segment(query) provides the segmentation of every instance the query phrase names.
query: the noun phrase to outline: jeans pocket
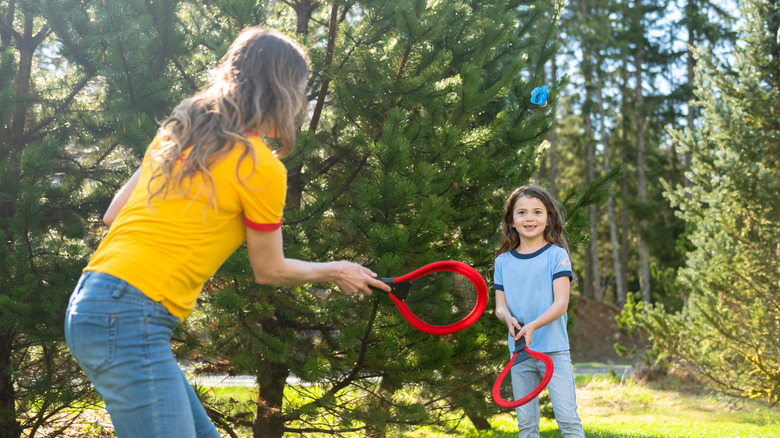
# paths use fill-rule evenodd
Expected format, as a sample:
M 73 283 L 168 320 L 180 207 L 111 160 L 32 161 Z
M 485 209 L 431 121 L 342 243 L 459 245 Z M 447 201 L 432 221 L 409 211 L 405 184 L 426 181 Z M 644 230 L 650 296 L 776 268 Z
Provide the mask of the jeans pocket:
M 115 315 L 74 313 L 70 315 L 69 325 L 66 329 L 66 341 L 71 353 L 82 367 L 97 372 L 102 367 L 113 361 L 115 356 L 116 336 L 116 319 Z

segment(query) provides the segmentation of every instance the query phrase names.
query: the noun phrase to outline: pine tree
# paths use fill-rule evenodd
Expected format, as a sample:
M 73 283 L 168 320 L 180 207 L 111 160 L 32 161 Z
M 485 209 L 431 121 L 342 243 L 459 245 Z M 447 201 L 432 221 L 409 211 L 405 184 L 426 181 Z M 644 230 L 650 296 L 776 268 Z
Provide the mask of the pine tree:
M 300 39 L 310 46 L 312 115 L 302 132 L 295 153 L 287 159 L 289 189 L 284 231 L 287 256 L 311 260 L 349 259 L 364 263 L 382 275 L 397 276 L 434 260 L 455 259 L 477 266 L 488 280 L 503 201 L 511 189 L 526 182 L 535 170 L 536 148 L 548 130 L 553 104 L 543 109 L 530 104 L 530 94 L 552 49 L 554 20 L 544 20 L 550 2 L 544 1 L 531 8 L 516 2 L 465 2 L 452 0 L 433 4 L 415 1 L 324 4 L 299 1 L 269 12 L 269 25 L 296 30 Z M 203 357 L 216 356 L 228 359 L 235 372 L 254 374 L 259 386 L 253 429 L 255 436 L 279 437 L 284 432 L 324 431 L 333 433 L 363 430 L 370 436 L 397 435 L 405 426 L 438 423 L 442 413 L 464 407 L 478 423 L 492 412 L 488 388 L 506 354 L 501 324 L 487 314 L 470 329 L 453 336 L 435 337 L 419 332 L 407 325 L 387 298 L 378 293 L 368 297 L 345 297 L 327 285 L 280 289 L 255 285 L 244 252 L 238 252 L 220 271 L 203 303 L 204 315 L 217 315 L 213 320 L 193 318 L 192 326 L 206 325 L 212 343 L 203 347 Z M 292 375 L 313 386 L 298 386 L 294 402 L 285 393 L 286 379 Z M 448 292 L 430 299 L 446 301 Z
M 731 395 L 766 399 L 772 406 L 780 403 L 780 339 L 780 302 L 777 294 L 780 277 L 778 246 L 780 215 L 777 193 L 780 186 L 778 136 L 780 103 L 779 16 L 776 2 L 746 1 L 742 5 L 740 41 L 732 54 L 733 65 L 720 62 L 707 50 L 697 48 L 696 104 L 701 109 L 703 120 L 696 139 L 689 131 L 675 133 L 692 155 L 690 178 L 693 186 L 669 188 L 667 195 L 693 229 L 689 235 L 690 250 L 687 255 L 687 266 L 680 270 L 681 279 L 690 293 L 688 307 L 672 314 L 662 306 L 632 307 L 628 321 L 649 331 L 657 357 L 689 365 L 723 392 Z
M 296 153 L 287 159 L 290 189 L 284 230 L 288 256 L 311 260 L 351 259 L 365 264 L 384 275 L 395 276 L 435 259 L 456 259 L 475 265 L 489 280 L 504 196 L 534 174 L 539 145 L 548 131 L 555 104 L 555 89 L 546 108 L 531 105 L 528 98 L 555 46 L 552 42 L 560 4 L 482 1 L 329 3 L 305 0 L 257 5 L 254 1 L 156 3 L 65 0 L 0 4 L 0 90 L 7 105 L 0 107 L 2 168 L 0 215 L 2 282 L 0 336 L 8 348 L 0 352 L 0 430 L 12 437 L 41 426 L 50 412 L 67 407 L 73 400 L 94 401 L 68 355 L 62 353 L 62 316 L 69 292 L 103 228 L 97 219 L 112 195 L 136 167 L 158 124 L 175 104 L 201 87 L 209 70 L 243 26 L 261 23 L 293 33 L 309 48 L 313 71 L 310 82 L 312 113 L 301 134 Z M 285 431 L 364 431 L 373 437 L 396 433 L 407 425 L 440 423 L 442 414 L 460 408 L 481 428 L 494 408 L 487 397 L 489 384 L 504 359 L 503 326 L 488 314 L 470 329 L 453 336 L 433 337 L 411 329 L 382 294 L 348 299 L 327 284 L 283 289 L 255 285 L 245 250 L 233 255 L 206 288 L 198 310 L 177 333 L 176 351 L 182 359 L 228 359 L 234 371 L 255 375 L 259 388 L 252 427 L 256 436 L 279 436 Z M 567 197 L 574 241 L 582 238 L 581 208 L 598 198 L 586 189 Z M 232 419 L 209 404 L 210 415 L 222 428 L 230 428 Z M 285 380 L 292 375 L 311 385 L 295 386 L 298 396 L 290 398 Z M 431 299 L 451 299 L 446 291 Z
M 62 0 L 58 1 L 0 2 L 0 35 L 2 46 L 0 61 L 0 88 L 4 104 L 0 110 L 0 155 L 3 163 L 0 188 L 0 234 L 4 243 L 0 251 L 2 294 L 0 298 L 0 345 L 0 431 L 2 436 L 17 436 L 24 430 L 31 435 L 55 413 L 68 408 L 77 400 L 82 408 L 98 400 L 66 350 L 62 341 L 62 319 L 69 294 L 104 228 L 98 219 L 111 197 L 132 172 L 157 129 L 157 121 L 169 113 L 174 104 L 200 87 L 215 59 L 213 53 L 225 49 L 230 40 L 223 31 L 220 10 L 196 4 L 127 2 Z
M 94 109 L 86 100 L 89 86 L 95 79 L 96 68 L 89 60 L 88 40 L 92 35 L 86 6 L 80 2 L 11 2 L 0 2 L 0 115 L 0 290 L 0 435 L 6 437 L 31 436 L 54 415 L 61 414 L 66 418 L 92 402 L 88 382 L 71 371 L 77 366 L 64 350 L 62 327 L 65 304 L 89 252 L 88 230 L 91 224 L 84 219 L 94 207 L 94 200 L 84 182 L 93 175 L 100 161 L 76 147 L 76 139 L 86 140 L 88 134 L 70 118 L 73 114 Z M 66 13 L 72 18 L 68 23 L 60 18 Z

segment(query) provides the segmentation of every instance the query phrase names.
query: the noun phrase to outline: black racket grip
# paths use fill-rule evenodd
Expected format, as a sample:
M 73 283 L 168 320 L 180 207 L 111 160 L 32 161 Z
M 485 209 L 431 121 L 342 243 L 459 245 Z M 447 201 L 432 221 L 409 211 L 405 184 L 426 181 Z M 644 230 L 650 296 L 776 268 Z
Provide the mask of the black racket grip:
M 411 283 L 407 282 L 395 283 L 395 278 L 389 277 L 377 277 L 376 279 L 390 286 L 391 288 L 391 293 L 397 298 L 403 302 L 408 296 L 411 287 Z M 377 290 L 381 292 L 386 293 L 386 292 L 382 290 L 377 288 L 371 287 L 373 289 Z
M 527 346 L 524 337 L 519 337 L 521 338 L 515 340 L 515 347 L 514 351 L 518 353 L 514 360 L 513 365 L 520 363 L 532 357 L 530 355 L 526 350 Z M 522 326 L 521 327 L 525 324 L 522 323 L 518 323 Z

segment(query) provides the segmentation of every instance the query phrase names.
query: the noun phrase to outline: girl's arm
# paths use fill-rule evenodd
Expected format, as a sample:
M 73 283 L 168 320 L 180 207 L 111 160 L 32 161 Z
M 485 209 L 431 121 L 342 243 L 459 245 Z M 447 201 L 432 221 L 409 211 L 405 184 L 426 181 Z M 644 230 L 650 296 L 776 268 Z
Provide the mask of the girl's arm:
M 518 340 L 521 336 L 525 336 L 526 345 L 530 347 L 534 331 L 539 328 L 544 326 L 552 322 L 565 314 L 568 308 L 570 289 L 570 278 L 565 276 L 557 278 L 553 282 L 553 287 L 554 301 L 552 305 L 536 319 L 524 325 L 520 331 L 513 337 Z
M 103 221 L 106 225 L 110 226 L 128 200 L 131 194 L 137 185 L 140 175 L 141 168 L 139 167 L 130 178 L 117 193 L 112 200 L 108 208 L 103 217 Z
M 511 335 L 515 337 L 515 330 L 520 330 L 521 326 L 516 318 L 512 316 L 506 304 L 505 295 L 504 291 L 496 290 L 496 303 L 495 314 L 500 321 L 504 322 L 507 326 Z
M 281 228 L 266 232 L 247 228 L 247 242 L 250 261 L 256 281 L 261 284 L 270 284 L 284 286 L 290 286 L 308 283 L 324 281 L 335 283 L 348 295 L 360 292 L 371 294 L 370 286 L 390 292 L 390 287 L 384 283 L 375 279 L 376 274 L 367 268 L 357 264 L 345 261 L 337 261 L 321 263 L 289 259 L 284 256 Z

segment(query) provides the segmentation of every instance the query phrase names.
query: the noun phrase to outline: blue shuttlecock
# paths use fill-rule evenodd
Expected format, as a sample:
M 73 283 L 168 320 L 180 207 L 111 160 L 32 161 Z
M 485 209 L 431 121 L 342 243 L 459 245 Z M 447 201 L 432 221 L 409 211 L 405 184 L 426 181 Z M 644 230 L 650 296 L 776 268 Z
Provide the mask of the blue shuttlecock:
M 547 102 L 547 97 L 549 89 L 549 86 L 545 85 L 535 88 L 531 93 L 531 100 L 530 98 L 531 103 L 543 106 L 546 106 Z

